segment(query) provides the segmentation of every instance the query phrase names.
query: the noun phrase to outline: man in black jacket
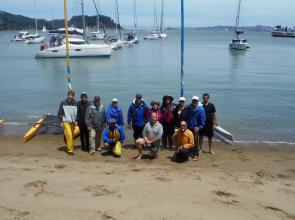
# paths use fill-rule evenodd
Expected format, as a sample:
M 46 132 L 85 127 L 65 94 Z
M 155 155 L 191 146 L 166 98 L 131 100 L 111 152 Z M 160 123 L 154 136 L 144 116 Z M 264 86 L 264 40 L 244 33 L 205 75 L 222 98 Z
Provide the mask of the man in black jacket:
M 174 111 L 175 127 L 176 129 L 180 128 L 180 125 L 181 121 L 187 121 L 188 113 L 188 104 L 187 106 L 185 97 L 180 97 L 179 99 L 179 103 L 176 107 Z
M 88 97 L 87 93 L 83 92 L 82 91 L 80 98 L 82 99 L 78 102 L 77 107 L 77 118 L 78 124 L 80 131 L 81 149 L 81 150 L 85 151 L 89 151 L 89 135 L 86 123 L 86 112 L 90 104 L 89 100 L 88 102 Z

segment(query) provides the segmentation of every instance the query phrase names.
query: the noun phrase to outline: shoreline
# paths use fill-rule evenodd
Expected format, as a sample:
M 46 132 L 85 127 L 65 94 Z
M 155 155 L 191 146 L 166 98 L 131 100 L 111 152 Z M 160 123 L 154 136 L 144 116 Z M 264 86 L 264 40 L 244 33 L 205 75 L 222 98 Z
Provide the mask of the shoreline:
M 21 144 L 21 138 L 15 137 L 2 136 L 0 140 L 0 186 L 2 191 L 0 195 L 0 215 L 5 219 L 53 219 L 57 218 L 70 219 L 138 219 L 142 220 L 175 219 L 216 219 L 220 217 L 230 219 L 295 219 L 295 213 L 293 207 L 295 200 L 295 149 L 290 147 L 266 146 L 253 145 L 248 147 L 232 146 L 221 144 L 215 144 L 215 157 L 203 152 L 198 162 L 191 160 L 182 164 L 177 164 L 170 161 L 171 151 L 160 151 L 158 159 L 152 160 L 147 156 L 145 160 L 137 161 L 132 158 L 137 154 L 136 150 L 124 148 L 121 159 L 110 156 L 103 156 L 97 153 L 93 156 L 78 149 L 79 140 L 75 141 L 76 148 L 74 156 L 70 156 L 65 153 L 65 146 L 61 136 L 53 135 L 39 135 L 26 144 Z

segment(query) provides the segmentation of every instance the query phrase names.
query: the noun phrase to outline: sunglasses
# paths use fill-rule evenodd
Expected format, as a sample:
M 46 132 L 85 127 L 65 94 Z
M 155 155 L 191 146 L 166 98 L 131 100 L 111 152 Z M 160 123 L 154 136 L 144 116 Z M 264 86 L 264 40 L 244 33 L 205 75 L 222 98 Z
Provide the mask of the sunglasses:
M 179 125 L 182 127 L 186 127 L 186 125 Z

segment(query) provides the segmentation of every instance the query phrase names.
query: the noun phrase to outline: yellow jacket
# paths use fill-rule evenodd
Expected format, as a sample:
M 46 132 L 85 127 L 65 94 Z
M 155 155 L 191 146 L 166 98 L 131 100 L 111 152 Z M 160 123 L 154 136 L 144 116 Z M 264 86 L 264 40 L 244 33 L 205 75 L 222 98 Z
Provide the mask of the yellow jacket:
M 185 132 L 181 132 L 181 129 L 179 129 L 174 133 L 173 138 L 174 138 L 176 142 L 176 146 L 182 146 L 186 148 L 190 148 L 194 146 L 194 137 L 192 132 L 188 129 L 185 130 Z

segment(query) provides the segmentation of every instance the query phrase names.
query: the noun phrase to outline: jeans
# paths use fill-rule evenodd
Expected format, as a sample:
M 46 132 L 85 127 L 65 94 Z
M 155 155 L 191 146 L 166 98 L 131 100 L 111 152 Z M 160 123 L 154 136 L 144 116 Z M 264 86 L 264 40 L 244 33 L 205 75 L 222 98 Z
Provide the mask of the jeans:
M 194 145 L 193 156 L 195 157 L 199 157 L 199 149 L 200 151 L 199 146 L 199 133 L 195 134 L 197 133 L 195 133 L 193 128 L 189 128 L 189 130 L 191 130 L 194 136 Z
M 187 161 L 190 155 L 194 149 L 192 148 L 183 148 L 178 151 L 180 152 L 176 152 L 172 158 L 173 163 L 174 162 L 181 163 Z
M 84 150 L 89 150 L 89 134 L 87 128 L 87 126 L 85 125 L 79 125 L 80 133 L 81 149 Z

